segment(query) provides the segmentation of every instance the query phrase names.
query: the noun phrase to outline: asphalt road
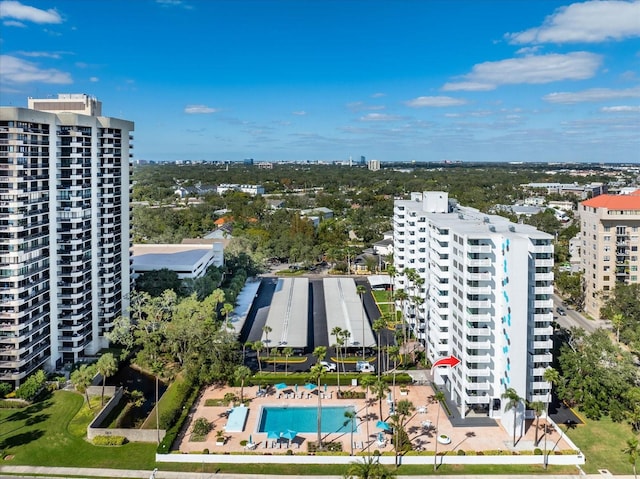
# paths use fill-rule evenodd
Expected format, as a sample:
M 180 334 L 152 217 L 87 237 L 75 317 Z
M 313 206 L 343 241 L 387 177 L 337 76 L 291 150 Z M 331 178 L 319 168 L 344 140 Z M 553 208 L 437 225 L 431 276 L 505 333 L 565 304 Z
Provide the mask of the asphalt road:
M 553 295 L 554 307 L 554 319 L 563 329 L 570 329 L 573 327 L 579 328 L 591 333 L 599 328 L 610 329 L 610 322 L 603 320 L 594 320 L 586 318 L 580 313 L 567 306 L 564 306 L 561 298 L 555 294 Z M 566 311 L 566 315 L 559 315 L 556 309 L 560 307 Z

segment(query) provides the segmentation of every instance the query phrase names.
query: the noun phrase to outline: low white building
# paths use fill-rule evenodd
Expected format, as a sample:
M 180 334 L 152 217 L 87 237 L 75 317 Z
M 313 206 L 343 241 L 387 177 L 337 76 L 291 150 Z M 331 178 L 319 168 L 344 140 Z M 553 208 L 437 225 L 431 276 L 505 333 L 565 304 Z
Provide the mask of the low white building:
M 217 187 L 216 191 L 220 196 L 228 191 L 237 191 L 245 193 L 253 196 L 260 195 L 265 193 L 264 187 L 260 185 L 236 184 L 222 184 Z
M 211 265 L 222 266 L 224 262 L 224 247 L 222 241 L 205 244 L 140 244 L 132 246 L 132 272 L 134 278 L 145 272 L 163 269 L 168 269 L 177 273 L 180 279 L 202 277 Z

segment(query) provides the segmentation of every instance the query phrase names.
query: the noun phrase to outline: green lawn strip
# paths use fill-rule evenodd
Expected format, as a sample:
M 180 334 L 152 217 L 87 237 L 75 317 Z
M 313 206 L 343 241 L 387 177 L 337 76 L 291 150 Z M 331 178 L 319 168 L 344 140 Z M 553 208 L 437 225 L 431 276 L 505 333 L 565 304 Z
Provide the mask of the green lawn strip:
M 317 475 L 334 476 L 343 476 L 349 466 L 340 464 L 326 465 L 274 464 L 265 464 L 261 463 L 251 464 L 232 463 L 200 464 L 158 463 L 159 470 L 230 474 L 245 474 L 298 475 L 313 476 Z M 453 465 L 440 465 L 434 474 L 432 456 L 423 465 L 403 465 L 396 469 L 388 466 L 400 475 L 432 475 L 436 477 L 445 474 L 547 474 L 577 474 L 577 469 L 573 466 L 551 466 L 545 471 L 541 465 Z M 363 459 L 354 457 L 352 462 L 357 462 Z
M 621 452 L 626 446 L 626 441 L 634 436 L 629 425 L 625 423 L 615 423 L 608 417 L 604 417 L 597 421 L 585 419 L 585 424 L 577 426 L 567 432 L 568 436 L 585 455 L 587 463 L 583 466 L 584 472 L 595 474 L 601 469 L 606 469 L 615 474 L 632 474 L 632 467 L 627 456 Z
M 156 445 L 147 443 L 132 443 L 117 447 L 104 447 L 94 446 L 76 435 L 81 428 L 80 421 L 74 422 L 73 435 L 68 427 L 76 414 L 83 406 L 83 397 L 79 394 L 66 391 L 55 391 L 52 396 L 41 402 L 20 410 L 0 410 L 0 440 L 5 454 L 15 456 L 9 461 L 4 461 L 5 465 L 27 465 L 81 467 L 113 467 L 137 469 L 144 468 L 152 469 L 155 465 L 154 456 Z M 92 416 L 86 414 L 84 427 L 86 428 Z
M 164 411 L 169 410 L 174 407 L 179 397 L 178 386 L 185 380 L 179 375 L 169 386 L 159 400 L 160 415 Z M 156 413 L 154 408 L 149 414 L 140 429 L 156 429 Z

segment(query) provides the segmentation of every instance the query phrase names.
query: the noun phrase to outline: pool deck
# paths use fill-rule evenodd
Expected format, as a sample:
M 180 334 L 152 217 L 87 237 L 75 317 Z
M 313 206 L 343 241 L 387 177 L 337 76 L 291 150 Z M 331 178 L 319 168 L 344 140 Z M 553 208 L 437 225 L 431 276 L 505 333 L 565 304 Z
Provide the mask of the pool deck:
M 299 387 L 296 395 L 292 386 L 280 391 L 271 388 L 270 393 L 263 396 L 257 396 L 258 386 L 244 387 L 244 397 L 251 400 L 243 432 L 225 432 L 225 443 L 221 445 L 216 444 L 217 430 L 224 430 L 231 407 L 205 406 L 206 399 L 222 399 L 226 393 L 231 392 L 239 396 L 240 388 L 210 386 L 203 391 L 189 418 L 184 434 L 179 437 L 178 450 L 183 453 L 196 453 L 208 449 L 210 454 L 249 452 L 260 454 L 286 454 L 289 447 L 296 453 L 307 453 L 307 443 L 317 441 L 317 433 L 299 433 L 293 441 L 268 439 L 266 432 L 258 432 L 261 406 L 304 406 L 317 407 L 318 401 L 317 395 Z M 445 411 L 441 410 L 439 416 L 438 435 L 446 434 L 451 440 L 450 444 L 437 443 L 438 452 L 453 451 L 459 449 L 473 451 L 501 450 L 506 451 L 532 451 L 535 447 L 535 423 L 528 421 L 525 434 L 513 448 L 513 436 L 499 425 L 476 427 L 454 427 L 449 420 Z M 358 430 L 353 435 L 353 445 L 350 432 L 322 434 L 323 442 L 341 442 L 343 451 L 350 452 L 352 445 L 354 454 L 364 451 L 369 447 L 371 454 L 376 450 L 389 452 L 393 450 L 391 433 L 381 433 L 386 440 L 384 444 L 377 442 L 382 430 L 375 425 L 380 419 L 378 401 L 370 398 L 367 417 L 367 407 L 364 399 L 337 399 L 337 386 L 329 386 L 322 401 L 322 406 L 355 406 L 358 419 Z M 439 404 L 430 401 L 434 393 L 430 386 L 413 385 L 408 387 L 408 392 L 401 395 L 400 388 L 396 387 L 396 402 L 405 399 L 411 401 L 416 409 L 405 426 L 415 450 L 434 451 L 436 442 L 435 426 L 438 419 Z M 193 421 L 202 417 L 210 421 L 215 426 L 204 441 L 190 441 Z M 549 427 L 547 446 L 549 450 L 562 450 L 571 449 L 570 445 L 563 440 L 558 432 Z M 382 401 L 383 420 L 387 420 L 390 413 L 389 403 Z M 256 445 L 252 448 L 241 445 L 241 441 L 249 441 L 250 435 Z M 360 386 L 341 386 L 342 390 L 364 391 Z M 541 417 L 539 437 L 541 438 L 545 420 Z M 538 447 L 543 448 L 542 438 Z M 290 429 L 296 430 L 294 423 Z M 288 390 L 289 397 L 284 397 Z

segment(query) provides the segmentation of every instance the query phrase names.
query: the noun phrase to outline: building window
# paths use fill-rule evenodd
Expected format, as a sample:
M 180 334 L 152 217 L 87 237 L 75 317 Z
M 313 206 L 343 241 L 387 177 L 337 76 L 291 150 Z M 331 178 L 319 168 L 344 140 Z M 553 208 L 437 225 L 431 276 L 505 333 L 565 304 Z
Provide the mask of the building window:
M 610 280 L 610 276 L 603 276 L 603 281 L 608 281 Z
M 610 256 L 606 255 L 603 256 L 603 261 L 610 261 Z
M 609 235 L 606 236 L 605 237 L 604 235 L 603 240 L 607 242 L 611 241 L 611 236 Z
M 637 277 L 638 276 L 634 275 L 630 277 L 630 281 L 634 283 L 637 282 Z

